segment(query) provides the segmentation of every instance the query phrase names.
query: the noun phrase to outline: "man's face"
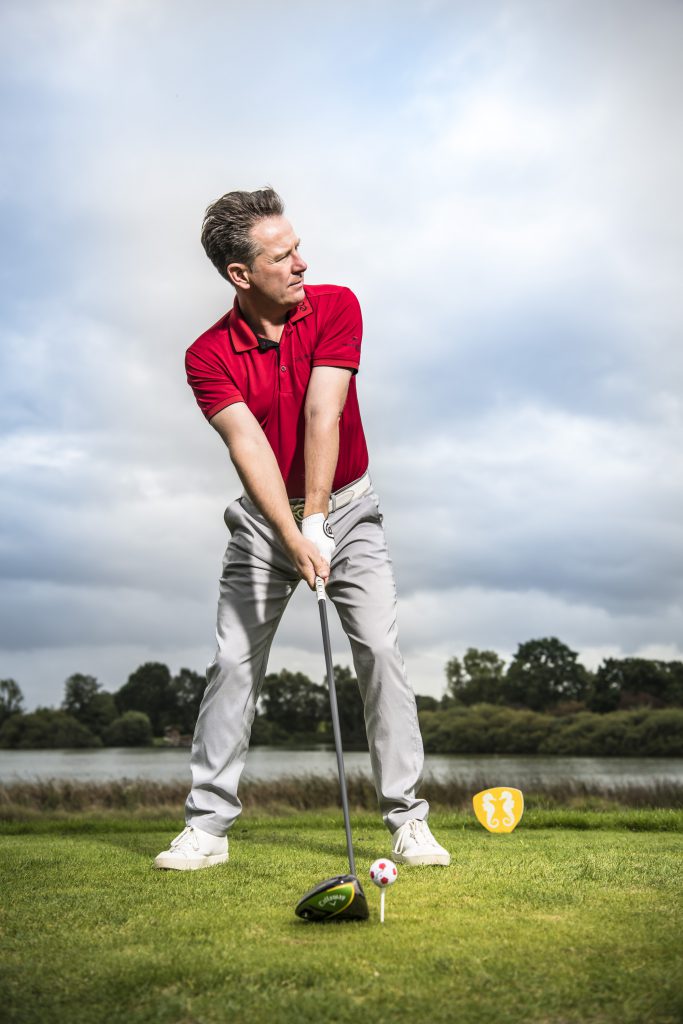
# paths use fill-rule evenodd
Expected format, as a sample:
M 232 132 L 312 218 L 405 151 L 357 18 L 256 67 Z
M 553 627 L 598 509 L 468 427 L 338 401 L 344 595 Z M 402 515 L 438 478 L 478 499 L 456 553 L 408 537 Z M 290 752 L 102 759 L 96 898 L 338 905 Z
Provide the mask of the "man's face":
M 303 276 L 308 266 L 299 254 L 300 240 L 285 217 L 277 216 L 260 220 L 251 230 L 251 236 L 260 251 L 246 275 L 253 298 L 261 297 L 269 304 L 288 310 L 304 300 Z

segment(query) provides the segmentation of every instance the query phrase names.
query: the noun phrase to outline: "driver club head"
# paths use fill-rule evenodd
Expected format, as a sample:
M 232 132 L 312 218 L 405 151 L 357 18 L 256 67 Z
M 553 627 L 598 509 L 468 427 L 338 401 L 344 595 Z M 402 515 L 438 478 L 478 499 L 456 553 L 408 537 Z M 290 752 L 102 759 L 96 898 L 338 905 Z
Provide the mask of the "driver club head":
M 295 909 L 295 914 L 305 920 L 314 921 L 343 920 L 367 920 L 369 916 L 367 901 L 360 882 L 354 875 L 346 874 L 332 877 L 321 882 L 300 899 Z

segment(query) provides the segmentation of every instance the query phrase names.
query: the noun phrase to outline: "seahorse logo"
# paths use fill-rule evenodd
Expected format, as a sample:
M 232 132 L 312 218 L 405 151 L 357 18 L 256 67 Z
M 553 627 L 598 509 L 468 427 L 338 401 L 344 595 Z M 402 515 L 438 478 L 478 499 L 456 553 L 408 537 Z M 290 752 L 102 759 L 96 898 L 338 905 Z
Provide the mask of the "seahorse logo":
M 503 819 L 503 825 L 510 826 L 514 826 L 516 823 L 515 806 L 514 798 L 512 794 L 509 790 L 505 790 L 501 795 L 500 800 L 504 814 Z
M 514 829 L 521 819 L 524 808 L 524 801 L 522 792 L 512 787 L 499 787 L 482 791 L 473 797 L 473 805 L 476 816 L 480 823 L 490 832 L 503 833 L 509 833 Z
M 498 828 L 501 822 L 495 817 L 495 811 L 496 803 L 491 793 L 487 792 L 484 796 L 482 801 L 482 805 L 486 815 L 486 822 L 489 829 L 494 830 Z

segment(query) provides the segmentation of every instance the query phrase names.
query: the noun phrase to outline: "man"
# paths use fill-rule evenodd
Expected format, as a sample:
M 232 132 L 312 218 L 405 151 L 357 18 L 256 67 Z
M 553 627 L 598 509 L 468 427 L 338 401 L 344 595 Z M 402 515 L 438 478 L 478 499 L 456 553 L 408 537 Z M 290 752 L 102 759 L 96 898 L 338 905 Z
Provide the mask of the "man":
M 158 868 L 192 870 L 228 860 L 227 832 L 239 814 L 238 783 L 246 759 L 252 722 L 274 634 L 290 597 L 302 577 L 313 590 L 316 575 L 323 579 L 348 637 L 363 700 L 373 774 L 383 819 L 392 833 L 394 859 L 406 864 L 449 864 L 449 853 L 435 841 L 426 823 L 428 804 L 416 795 L 422 776 L 423 752 L 414 698 L 397 644 L 395 587 L 378 504 L 368 473 L 368 456 L 357 400 L 355 376 L 359 365 L 362 325 L 358 301 L 346 287 L 303 285 L 307 266 L 279 195 L 269 188 L 252 192 L 230 192 L 207 208 L 201 240 L 212 263 L 237 292 L 232 309 L 190 347 L 185 358 L 188 379 L 202 412 L 224 441 L 244 487 L 244 495 L 229 506 L 224 515 L 231 537 L 223 563 L 217 619 L 217 652 L 207 671 L 207 684 L 196 726 L 192 754 L 192 788 L 186 804 L 186 828 L 154 862 Z

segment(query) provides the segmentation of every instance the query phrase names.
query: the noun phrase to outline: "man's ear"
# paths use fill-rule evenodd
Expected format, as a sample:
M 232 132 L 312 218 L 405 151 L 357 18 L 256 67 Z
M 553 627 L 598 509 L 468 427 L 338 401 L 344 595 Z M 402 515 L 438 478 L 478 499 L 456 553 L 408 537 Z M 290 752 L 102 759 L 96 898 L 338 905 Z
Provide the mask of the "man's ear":
M 250 286 L 249 273 L 249 268 L 246 264 L 240 263 L 232 263 L 227 266 L 226 270 L 230 281 L 236 289 L 248 290 Z

